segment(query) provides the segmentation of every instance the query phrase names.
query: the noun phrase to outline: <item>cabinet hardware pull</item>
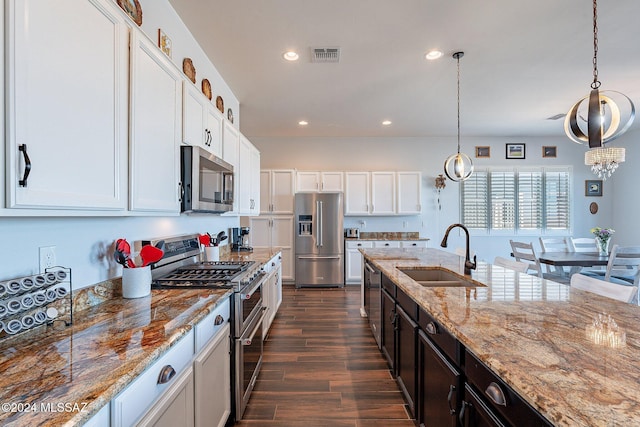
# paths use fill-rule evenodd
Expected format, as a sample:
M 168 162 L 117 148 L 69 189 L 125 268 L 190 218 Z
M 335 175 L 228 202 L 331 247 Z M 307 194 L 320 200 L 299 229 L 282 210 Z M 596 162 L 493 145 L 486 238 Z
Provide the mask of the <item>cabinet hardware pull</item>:
M 222 325 L 224 322 L 224 318 L 220 315 L 219 314 L 215 317 L 214 321 L 214 325 L 217 326 Z
M 464 420 L 465 418 L 466 408 L 472 406 L 471 404 L 465 401 L 462 401 L 461 410 L 460 408 L 459 417 L 458 415 L 460 425 L 465 425 Z
M 506 407 L 507 405 L 506 397 L 503 391 L 497 383 L 491 382 L 485 391 L 485 393 L 495 404 Z
M 436 322 L 431 322 L 426 325 L 426 332 L 430 334 L 431 335 L 435 335 L 438 333 L 438 329 L 436 324 L 434 323 Z
M 32 165 L 29 157 L 27 152 L 27 148 L 26 144 L 21 144 L 18 148 L 20 152 L 22 152 L 24 159 L 25 162 L 25 166 L 23 175 L 22 179 L 18 181 L 19 186 L 26 187 L 27 185 L 27 179 L 30 173 Z
M 452 406 L 452 399 L 453 395 L 456 390 L 456 389 L 455 385 L 451 384 L 449 390 L 449 392 L 447 396 L 447 400 L 448 402 L 450 415 L 455 415 L 456 411 Z
M 176 374 L 176 372 L 172 366 L 170 365 L 165 365 L 161 370 L 158 379 L 157 383 L 160 384 L 165 384 L 169 382 Z
M 182 182 L 179 182 L 178 184 L 179 190 L 179 194 L 180 194 L 179 198 L 179 202 L 183 202 L 182 201 L 185 195 L 185 190 L 183 185 Z
M 371 272 L 369 273 L 375 274 L 376 271 L 367 263 L 365 263 L 365 268 Z

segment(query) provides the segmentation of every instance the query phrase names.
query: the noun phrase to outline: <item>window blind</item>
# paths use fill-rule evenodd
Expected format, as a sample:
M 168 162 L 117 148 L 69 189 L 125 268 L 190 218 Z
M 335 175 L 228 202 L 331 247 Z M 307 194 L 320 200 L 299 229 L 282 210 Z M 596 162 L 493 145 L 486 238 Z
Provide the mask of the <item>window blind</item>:
M 545 204 L 544 209 L 547 229 L 562 230 L 570 230 L 570 219 L 569 215 L 570 209 L 570 201 L 569 197 L 570 191 L 570 181 L 569 173 L 565 171 L 548 171 L 545 175 Z
M 477 171 L 466 180 L 463 183 L 461 194 L 463 207 L 462 214 L 462 222 L 469 228 L 487 229 L 489 227 L 488 218 L 488 172 Z
M 522 229 L 531 230 L 541 229 L 543 224 L 543 176 L 541 172 L 518 172 L 518 228 Z
M 516 219 L 516 198 L 515 200 L 516 189 L 515 172 L 491 172 L 490 174 L 491 222 L 492 229 L 515 229 Z

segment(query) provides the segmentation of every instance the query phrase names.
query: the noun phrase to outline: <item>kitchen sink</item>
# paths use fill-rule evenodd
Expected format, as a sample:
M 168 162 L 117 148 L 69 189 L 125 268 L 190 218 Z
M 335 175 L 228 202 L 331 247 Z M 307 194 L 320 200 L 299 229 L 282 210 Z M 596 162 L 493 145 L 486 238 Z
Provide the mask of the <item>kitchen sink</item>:
M 398 267 L 398 270 L 405 274 L 418 283 L 423 286 L 430 287 L 484 287 L 484 285 L 472 282 L 464 279 L 459 276 L 441 269 L 425 269 L 403 268 Z

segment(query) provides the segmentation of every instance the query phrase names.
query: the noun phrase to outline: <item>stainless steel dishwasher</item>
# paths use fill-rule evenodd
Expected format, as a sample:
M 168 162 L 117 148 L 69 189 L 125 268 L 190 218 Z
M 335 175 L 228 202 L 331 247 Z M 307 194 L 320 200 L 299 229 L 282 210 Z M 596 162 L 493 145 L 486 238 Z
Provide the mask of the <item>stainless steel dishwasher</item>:
M 369 321 L 370 327 L 379 348 L 381 344 L 380 330 L 381 318 L 381 273 L 369 263 L 365 261 L 364 275 L 365 307 Z

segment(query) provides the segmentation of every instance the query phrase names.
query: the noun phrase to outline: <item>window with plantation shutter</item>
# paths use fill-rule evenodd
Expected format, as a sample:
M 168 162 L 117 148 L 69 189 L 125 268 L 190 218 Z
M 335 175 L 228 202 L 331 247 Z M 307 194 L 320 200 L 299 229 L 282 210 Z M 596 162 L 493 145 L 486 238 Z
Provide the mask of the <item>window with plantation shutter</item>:
M 537 232 L 546 231 L 570 231 L 571 185 L 571 171 L 569 167 L 559 168 L 530 168 L 519 170 L 495 170 L 477 171 L 467 180 L 462 183 L 461 194 L 461 220 L 468 228 L 484 230 Z
M 462 198 L 462 203 L 464 207 L 462 211 L 462 221 L 468 228 L 483 229 L 487 229 L 489 225 L 488 220 L 488 172 L 479 171 L 471 175 L 464 183 L 461 190 Z

